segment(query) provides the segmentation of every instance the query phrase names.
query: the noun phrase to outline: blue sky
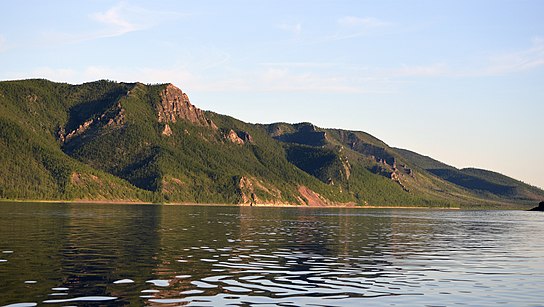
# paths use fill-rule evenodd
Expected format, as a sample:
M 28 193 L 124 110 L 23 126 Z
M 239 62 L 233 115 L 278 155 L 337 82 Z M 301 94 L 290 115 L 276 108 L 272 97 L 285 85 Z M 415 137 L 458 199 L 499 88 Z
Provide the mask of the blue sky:
M 118 1 L 100 0 L 78 1 L 0 1 L 0 79 L 45 78 L 61 82 L 78 83 L 100 79 L 154 83 L 171 82 L 186 91 L 195 105 L 247 121 L 260 123 L 309 121 L 319 126 L 367 131 L 394 147 L 407 148 L 461 168 L 473 166 L 494 170 L 544 188 L 544 120 L 544 1 L 503 0 L 483 1 L 327 1 L 323 0 L 259 1 Z

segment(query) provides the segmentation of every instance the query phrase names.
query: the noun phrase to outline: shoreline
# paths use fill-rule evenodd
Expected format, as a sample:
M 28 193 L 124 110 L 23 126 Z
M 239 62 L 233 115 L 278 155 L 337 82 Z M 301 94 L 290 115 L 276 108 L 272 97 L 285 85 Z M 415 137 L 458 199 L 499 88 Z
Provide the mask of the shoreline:
M 285 204 L 274 204 L 270 203 L 256 204 L 251 205 L 247 204 L 234 204 L 212 203 L 198 203 L 186 202 L 158 203 L 141 201 L 123 200 L 24 200 L 0 199 L 0 203 L 28 203 L 59 204 L 75 204 L 120 205 L 153 205 L 176 206 L 206 206 L 229 207 L 257 207 L 261 208 L 265 207 L 272 208 L 297 208 L 310 209 L 319 208 L 368 209 L 416 209 L 459 210 L 462 208 L 456 207 L 438 207 L 416 206 L 410 206 L 402 205 L 396 206 L 386 205 L 382 206 L 378 205 L 336 205 L 316 206 Z

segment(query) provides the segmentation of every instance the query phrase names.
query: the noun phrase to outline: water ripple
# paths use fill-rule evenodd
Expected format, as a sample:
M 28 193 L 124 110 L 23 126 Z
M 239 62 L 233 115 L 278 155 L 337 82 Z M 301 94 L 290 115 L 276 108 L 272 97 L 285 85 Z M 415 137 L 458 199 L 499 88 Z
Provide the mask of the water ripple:
M 130 305 L 260 305 L 310 306 L 381 305 L 462 305 L 493 306 L 499 304 L 522 306 L 539 306 L 542 297 L 539 282 L 544 279 L 544 241 L 540 235 L 544 230 L 543 221 L 525 213 L 399 210 L 364 210 L 320 209 L 314 210 L 220 207 L 99 206 L 39 206 L 28 212 L 13 209 L 0 212 L 6 218 L 0 225 L 0 243 L 4 262 L 0 271 L 1 291 L 0 305 L 16 302 L 37 301 L 47 304 L 64 304 L 68 303 Z M 32 222 L 36 227 L 18 227 Z M 60 300 L 51 296 L 72 296 Z
M 115 300 L 117 299 L 117 297 L 99 296 L 86 296 L 82 297 L 79 297 L 67 299 L 63 299 L 47 300 L 43 301 L 43 303 L 57 303 L 78 302 L 99 302 Z

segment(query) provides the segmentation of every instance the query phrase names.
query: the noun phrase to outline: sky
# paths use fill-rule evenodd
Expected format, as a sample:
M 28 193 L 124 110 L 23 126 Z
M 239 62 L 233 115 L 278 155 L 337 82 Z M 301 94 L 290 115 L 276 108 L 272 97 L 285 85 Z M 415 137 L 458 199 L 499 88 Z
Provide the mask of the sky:
M 400 1 L 284 0 L 175 1 L 99 0 L 77 1 L 70 0 L 26 1 L 0 0 L 0 80 L 40 78 L 76 84 L 102 79 L 127 82 L 162 83 L 171 82 L 185 91 L 196 106 L 254 123 L 289 122 L 311 122 L 321 127 L 366 131 L 395 147 L 405 148 L 434 158 L 459 168 L 475 167 L 493 170 L 542 188 L 544 184 L 544 20 L 544 1 L 506 0 Z

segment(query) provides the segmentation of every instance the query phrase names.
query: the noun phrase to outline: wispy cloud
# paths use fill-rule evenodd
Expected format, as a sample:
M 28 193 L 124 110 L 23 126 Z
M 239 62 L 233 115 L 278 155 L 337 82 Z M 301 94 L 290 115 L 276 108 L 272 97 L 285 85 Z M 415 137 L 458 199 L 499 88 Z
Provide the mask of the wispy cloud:
M 88 14 L 87 16 L 91 23 L 88 29 L 79 32 L 69 31 L 46 31 L 42 36 L 44 44 L 52 44 L 75 43 L 110 37 L 120 36 L 137 31 L 142 31 L 154 27 L 163 22 L 189 16 L 188 14 L 166 11 L 158 11 L 128 4 L 128 2 L 123 1 L 103 11 Z
M 444 62 L 420 65 L 402 65 L 401 67 L 389 69 L 376 69 L 376 74 L 392 78 L 417 77 L 478 77 L 501 76 L 526 72 L 544 67 L 544 38 L 533 38 L 531 46 L 526 49 L 509 52 L 497 52 L 488 56 L 475 58 L 463 64 L 459 63 L 454 66 Z
M 502 75 L 532 70 L 544 66 L 544 39 L 540 37 L 532 39 L 532 47 L 523 50 L 507 53 L 497 54 L 490 57 L 488 65 L 479 71 L 480 74 L 489 75 Z
M 353 93 L 357 93 L 364 92 L 360 86 L 350 84 L 350 81 L 344 77 L 338 76 L 325 76 L 321 74 L 317 74 L 308 72 L 297 73 L 285 68 L 270 68 L 261 73 L 257 85 L 261 91 L 305 92 L 330 92 Z
M 88 15 L 91 19 L 104 25 L 108 28 L 101 32 L 100 36 L 104 37 L 113 36 L 117 36 L 136 31 L 144 29 L 150 26 L 149 22 L 146 20 L 141 18 L 143 14 L 142 9 L 128 6 L 124 1 L 104 11 L 95 13 Z
M 334 74 L 326 75 L 318 73 L 293 71 L 288 68 L 269 67 L 265 69 L 260 69 L 250 72 L 233 72 L 227 75 L 213 76 L 205 75 L 200 71 L 191 70 L 184 66 L 176 65 L 171 67 L 161 68 L 150 67 L 128 68 L 121 69 L 108 66 L 89 66 L 81 68 L 63 68 L 43 67 L 15 76 L 17 78 L 44 78 L 60 82 L 82 83 L 102 79 L 108 79 L 127 82 L 162 83 L 171 82 L 190 91 L 215 92 L 305 92 L 338 93 L 358 93 L 369 92 L 364 89 L 364 80 L 353 80 L 348 77 Z
M 81 78 L 78 78 L 79 72 L 72 68 L 57 68 L 42 66 L 43 67 L 38 67 L 30 71 L 11 73 L 9 79 L 17 79 L 40 78 L 44 78 L 52 81 L 61 82 L 81 82 Z
M 403 65 L 398 68 L 381 70 L 381 74 L 391 78 L 398 77 L 427 77 L 446 76 L 452 73 L 447 64 L 443 63 L 435 63 L 428 65 Z
M 106 78 L 120 81 L 153 83 L 172 82 L 190 91 L 211 92 L 296 92 L 329 93 L 388 93 L 395 92 L 397 85 L 412 80 L 431 77 L 446 78 L 475 78 L 520 73 L 544 67 L 544 39 L 535 38 L 527 49 L 506 53 L 497 53 L 486 58 L 475 59 L 474 62 L 482 63 L 479 67 L 469 63 L 452 65 L 446 62 L 437 62 L 429 64 L 406 64 L 396 67 L 358 68 L 335 62 L 265 62 L 255 66 L 252 70 L 242 70 L 230 65 L 217 64 L 229 60 L 227 55 L 224 60 L 220 53 L 209 65 L 213 71 L 206 69 L 206 63 L 199 63 L 195 65 L 177 64 L 161 68 L 151 66 L 122 68 L 107 66 L 89 66 L 82 68 L 61 68 L 41 67 L 29 73 L 17 75 L 18 78 L 45 78 L 57 81 L 81 83 Z
M 373 17 L 365 17 L 345 16 L 336 20 L 335 32 L 318 38 L 309 43 L 312 44 L 324 44 L 339 41 L 357 38 L 382 32 L 386 29 L 389 30 L 394 24 L 390 22 Z
M 348 27 L 358 27 L 373 28 L 387 26 L 391 25 L 391 23 L 372 17 L 361 17 L 349 16 L 345 16 L 339 19 L 338 20 L 338 24 Z
M 328 62 L 264 62 L 259 64 L 263 66 L 276 67 L 282 67 L 303 68 L 328 68 L 340 65 L 338 63 Z

